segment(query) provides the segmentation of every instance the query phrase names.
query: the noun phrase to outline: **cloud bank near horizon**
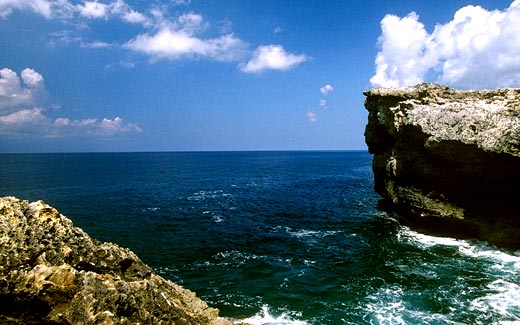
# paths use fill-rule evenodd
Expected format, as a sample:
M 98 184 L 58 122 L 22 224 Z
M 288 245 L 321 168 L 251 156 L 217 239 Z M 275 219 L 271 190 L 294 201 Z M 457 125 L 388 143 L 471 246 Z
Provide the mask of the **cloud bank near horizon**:
M 4 67 L 0 72 L 0 135 L 6 135 L 20 137 L 37 134 L 52 138 L 75 135 L 79 136 L 83 135 L 110 136 L 120 133 L 132 132 L 141 134 L 142 130 L 137 124 L 124 122 L 120 117 L 99 119 L 91 118 L 80 120 L 73 120 L 62 117 L 54 119 L 45 114 L 46 110 L 40 106 L 45 106 L 47 99 L 43 76 L 32 68 L 23 69 L 19 76 L 15 71 Z
M 430 81 L 458 87 L 475 89 L 520 86 L 520 60 L 518 60 L 520 49 L 520 0 L 514 0 L 509 7 L 504 10 L 489 11 L 479 6 L 468 5 L 458 10 L 450 22 L 436 25 L 433 32 L 429 33 L 417 14 L 413 12 L 402 18 L 394 15 L 386 15 L 381 22 L 381 34 L 378 40 L 379 51 L 375 60 L 376 71 L 370 81 L 373 86 L 390 87 L 398 87 L 414 85 L 426 81 Z

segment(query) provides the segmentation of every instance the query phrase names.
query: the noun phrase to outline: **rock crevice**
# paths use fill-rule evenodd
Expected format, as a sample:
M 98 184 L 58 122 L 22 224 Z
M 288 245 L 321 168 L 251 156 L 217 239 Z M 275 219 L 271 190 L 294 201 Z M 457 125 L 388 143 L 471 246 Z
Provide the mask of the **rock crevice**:
M 507 89 L 472 91 L 456 90 L 435 84 L 424 83 L 417 86 L 397 89 L 377 88 L 364 93 L 366 97 L 365 106 L 369 113 L 365 136 L 370 153 L 374 154 L 373 166 L 376 191 L 413 226 L 438 233 L 462 237 L 476 237 L 507 248 L 520 248 L 520 221 L 519 210 L 516 203 L 520 181 L 520 89 Z

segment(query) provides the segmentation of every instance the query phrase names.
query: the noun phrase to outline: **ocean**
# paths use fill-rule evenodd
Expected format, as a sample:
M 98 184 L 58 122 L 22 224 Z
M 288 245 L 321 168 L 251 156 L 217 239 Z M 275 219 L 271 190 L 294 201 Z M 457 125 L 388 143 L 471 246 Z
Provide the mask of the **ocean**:
M 520 252 L 499 249 L 477 240 L 460 240 L 421 234 L 400 224 L 396 215 L 381 208 L 380 197 L 373 191 L 372 156 L 365 152 L 192 152 L 37 154 L 0 154 L 0 196 L 12 195 L 32 201 L 41 199 L 56 208 L 97 240 L 114 242 L 131 249 L 159 274 L 195 292 L 211 306 L 219 308 L 222 316 L 255 324 L 520 324 Z

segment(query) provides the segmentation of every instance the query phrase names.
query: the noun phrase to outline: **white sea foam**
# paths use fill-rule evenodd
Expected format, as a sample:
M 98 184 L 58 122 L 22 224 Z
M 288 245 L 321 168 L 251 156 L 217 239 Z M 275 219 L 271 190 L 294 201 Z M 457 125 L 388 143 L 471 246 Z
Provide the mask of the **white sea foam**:
M 239 266 L 244 265 L 250 261 L 259 259 L 263 259 L 266 257 L 234 250 L 228 251 L 220 252 L 213 256 L 214 259 L 217 260 L 219 265 L 228 266 Z
M 497 263 L 496 268 L 501 268 L 505 265 L 520 272 L 520 251 L 512 252 L 506 252 L 490 246 L 483 242 L 473 243 L 465 240 L 461 240 L 447 237 L 440 237 L 427 235 L 418 233 L 406 227 L 402 227 L 398 234 L 398 240 L 411 241 L 420 247 L 425 248 L 429 248 L 435 246 L 446 246 L 457 247 L 459 254 L 469 257 L 488 260 Z
M 372 324 L 374 323 L 379 324 L 406 324 L 401 316 L 405 308 L 403 304 L 401 296 L 402 296 L 403 292 L 402 288 L 398 287 L 387 287 L 380 289 L 374 294 L 368 296 L 367 299 L 369 302 L 366 307 L 368 322 Z
M 287 229 L 287 233 L 295 237 L 300 238 L 307 237 L 311 237 L 319 235 L 320 233 L 319 231 L 307 230 L 303 229 L 299 230 L 292 230 L 289 228 L 285 228 Z
M 415 310 L 409 306 L 405 300 L 406 292 L 399 286 L 381 287 L 377 292 L 367 297 L 368 303 L 364 309 L 367 313 L 364 318 L 365 322 L 371 324 L 386 324 L 390 325 L 399 324 L 452 324 L 463 325 L 462 323 L 450 320 L 448 315 L 436 313 L 431 313 Z
M 158 207 L 149 207 L 144 209 L 143 210 L 143 211 L 147 211 L 156 212 L 161 209 Z
M 402 227 L 397 235 L 399 240 L 412 241 L 416 243 L 419 247 L 427 248 L 438 245 L 453 246 L 458 246 L 462 245 L 465 241 L 455 239 L 453 238 L 432 236 L 416 232 L 407 227 Z
M 410 243 L 427 250 L 433 247 L 453 247 L 461 257 L 468 259 L 468 262 L 483 263 L 481 272 L 491 278 L 486 286 L 487 290 L 482 290 L 478 297 L 473 298 L 469 303 L 470 310 L 479 314 L 477 321 L 481 323 L 486 323 L 492 320 L 493 315 L 500 315 L 504 320 L 501 324 L 506 322 L 520 324 L 520 285 L 519 281 L 520 267 L 520 251 L 510 252 L 498 249 L 483 242 L 476 242 L 444 237 L 436 237 L 418 233 L 404 226 L 398 235 L 398 240 Z
M 264 305 L 261 311 L 255 315 L 249 318 L 235 321 L 235 324 L 239 324 L 244 323 L 254 325 L 304 325 L 309 324 L 304 321 L 296 320 L 291 316 L 287 313 L 283 313 L 278 316 L 272 315 L 269 306 Z
M 492 293 L 476 299 L 471 302 L 472 308 L 480 312 L 485 313 L 491 312 L 500 314 L 501 315 L 520 324 L 520 285 L 499 279 L 494 281 L 488 285 L 488 288 Z
M 289 227 L 283 227 L 284 231 L 290 235 L 300 239 L 312 237 L 313 238 L 321 238 L 334 235 L 343 232 L 338 230 L 336 231 L 321 231 L 302 229 L 293 229 Z
M 232 197 L 230 193 L 226 193 L 222 190 L 216 190 L 214 191 L 201 191 L 193 193 L 191 196 L 187 197 L 187 200 L 192 201 L 202 201 L 210 199 L 215 199 Z

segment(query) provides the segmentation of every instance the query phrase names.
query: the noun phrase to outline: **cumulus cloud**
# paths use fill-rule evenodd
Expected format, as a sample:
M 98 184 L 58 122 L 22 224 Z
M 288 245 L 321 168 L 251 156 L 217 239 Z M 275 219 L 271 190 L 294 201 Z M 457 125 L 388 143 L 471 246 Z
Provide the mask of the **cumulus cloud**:
M 122 19 L 127 22 L 129 23 L 138 24 L 145 24 L 148 22 L 148 18 L 144 15 L 141 13 L 131 9 L 128 9 L 122 13 Z
M 520 52 L 520 0 L 514 0 L 507 9 L 490 11 L 478 6 L 467 6 L 458 10 L 450 22 L 437 25 L 431 33 L 427 31 L 416 13 L 411 13 L 403 18 L 393 15 L 386 15 L 381 22 L 382 32 L 378 40 L 380 50 L 376 57 L 376 73 L 370 80 L 373 86 L 396 87 L 421 83 L 427 77 L 436 82 L 460 87 L 479 88 L 511 87 L 520 86 L 520 62 L 517 57 Z
M 96 18 L 105 18 L 109 12 L 109 5 L 95 1 L 86 1 L 82 5 L 78 5 L 76 6 L 80 14 L 81 15 L 85 17 L 93 19 Z
M 21 73 L 21 75 L 22 79 L 27 86 L 31 88 L 34 88 L 42 86 L 44 80 L 42 75 L 30 68 L 25 68 Z
M 108 3 L 102 3 L 95 0 L 93 1 L 85 1 L 81 4 L 76 5 L 76 10 L 78 11 L 79 15 L 91 19 L 106 19 L 110 16 L 115 16 L 119 17 L 126 22 L 136 24 L 144 24 L 148 23 L 148 18 L 143 14 L 134 10 L 122 0 L 118 0 Z
M 150 55 L 155 59 L 179 59 L 185 57 L 191 58 L 204 57 L 215 59 L 219 61 L 230 61 L 235 60 L 242 55 L 244 47 L 244 43 L 230 34 L 211 39 L 202 39 L 185 32 L 175 30 L 166 26 L 153 35 L 147 33 L 139 35 L 133 40 L 126 43 L 125 47 L 133 51 L 140 52 Z
M 205 29 L 205 25 L 202 16 L 190 13 L 182 15 L 174 22 L 163 22 L 162 26 L 154 33 L 146 33 L 138 35 L 136 38 L 126 43 L 124 47 L 133 51 L 147 54 L 156 60 L 163 59 L 168 59 L 173 60 L 183 58 L 195 58 L 204 57 L 214 59 L 220 61 L 230 61 L 235 60 L 242 56 L 246 45 L 239 39 L 230 34 L 223 35 L 216 38 L 205 39 L 197 36 L 199 32 Z
M 190 0 L 173 0 L 163 6 L 153 5 L 144 13 L 136 11 L 123 0 L 102 1 L 94 0 L 83 0 L 79 3 L 75 3 L 71 0 L 0 0 L 0 18 L 5 18 L 15 10 L 34 12 L 48 18 L 66 17 L 71 18 L 83 18 L 77 26 L 86 26 L 85 20 L 120 18 L 123 22 L 134 24 L 141 24 L 145 30 L 125 43 L 121 46 L 133 52 L 143 53 L 151 57 L 152 61 L 157 60 L 169 60 L 206 58 L 219 61 L 240 61 L 249 53 L 248 44 L 233 35 L 231 31 L 231 22 L 225 18 L 220 24 L 220 31 L 218 35 L 213 37 L 205 37 L 201 35 L 208 30 L 210 24 L 206 23 L 201 15 L 192 12 L 183 14 L 173 19 L 168 14 L 167 6 L 176 6 L 189 4 Z M 285 71 L 293 68 L 309 59 L 306 55 L 287 53 L 281 45 L 265 45 L 257 47 L 249 61 L 239 64 L 238 68 L 242 71 L 248 73 L 259 73 L 265 70 L 276 70 Z M 50 45 L 54 46 L 59 42 L 70 44 L 77 44 L 84 48 L 105 48 L 118 46 L 116 42 L 94 41 L 85 41 L 78 31 L 83 30 L 78 27 L 76 31 L 65 31 L 48 34 L 51 38 Z M 275 32 L 280 32 L 281 28 L 277 28 Z
M 44 110 L 41 108 L 33 108 L 31 109 L 20 109 L 12 113 L 4 115 L 0 115 L 0 135 L 7 137 L 19 137 L 32 136 L 36 134 L 40 136 L 46 136 L 50 132 L 51 120 L 44 114 Z
M 247 73 L 259 73 L 265 70 L 279 70 L 283 71 L 291 69 L 308 60 L 307 56 L 303 54 L 295 54 L 287 53 L 281 45 L 268 45 L 266 46 L 259 46 L 255 51 L 252 58 L 247 63 L 239 65 L 240 70 Z
M 70 17 L 74 10 L 74 6 L 67 0 L 2 0 L 0 3 L 0 18 L 4 18 L 10 15 L 15 10 L 32 12 L 42 16 L 48 19 L 53 18 L 57 18 Z
M 8 68 L 4 68 L 0 70 L 0 113 L 11 112 L 21 106 L 33 105 L 45 96 L 45 92 L 43 84 L 44 82 L 43 76 L 34 70 L 29 68 L 24 69 L 21 73 L 21 80 L 16 72 Z
M 21 125 L 32 124 L 46 121 L 48 118 L 43 114 L 43 110 L 40 108 L 35 108 L 31 109 L 23 109 L 10 114 L 4 116 L 0 116 L 0 123 L 11 125 Z
M 104 136 L 111 136 L 120 133 L 126 133 L 130 132 L 141 133 L 142 129 L 137 124 L 124 122 L 119 116 L 113 119 L 105 118 L 100 120 L 92 118 L 80 120 L 73 120 L 63 117 L 54 120 L 45 114 L 45 109 L 38 106 L 45 104 L 41 94 L 45 93 L 43 76 L 32 68 L 25 68 L 20 75 L 8 68 L 2 68 L 0 72 L 0 134 L 10 136 L 43 136 L 58 137 L 64 134 L 84 134 Z
M 331 84 L 326 84 L 326 85 L 320 88 L 320 92 L 324 95 L 326 95 L 334 90 L 333 86 L 329 85 Z
M 90 19 L 106 19 L 111 16 L 115 16 L 119 17 L 125 22 L 137 24 L 144 24 L 148 23 L 147 17 L 143 14 L 134 10 L 122 0 L 116 0 L 108 3 L 100 2 L 96 0 L 92 1 L 84 1 L 80 4 L 75 5 L 68 0 L 2 0 L 0 3 L 0 18 L 5 18 L 11 14 L 14 10 L 32 12 L 48 19 L 57 18 L 72 18 L 75 14 Z
M 113 119 L 104 118 L 101 120 L 90 118 L 79 120 L 71 120 L 67 118 L 57 118 L 54 122 L 54 126 L 60 131 L 69 131 L 73 130 L 75 131 L 79 130 L 88 134 L 106 136 L 111 136 L 120 133 L 125 133 L 130 132 L 141 133 L 142 129 L 136 124 L 123 122 L 123 118 L 116 117 Z

